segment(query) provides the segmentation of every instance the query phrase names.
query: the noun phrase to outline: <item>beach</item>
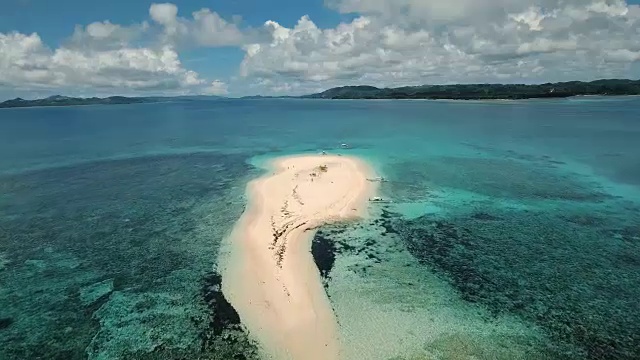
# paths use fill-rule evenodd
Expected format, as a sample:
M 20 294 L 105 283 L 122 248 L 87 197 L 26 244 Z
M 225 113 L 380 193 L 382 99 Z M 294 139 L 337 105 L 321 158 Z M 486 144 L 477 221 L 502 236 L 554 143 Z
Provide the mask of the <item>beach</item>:
M 365 217 L 368 200 L 375 194 L 375 184 L 366 179 L 373 176 L 371 169 L 362 161 L 354 157 L 330 155 L 304 155 L 280 158 L 273 161 L 266 175 L 249 183 L 247 188 L 248 202 L 247 207 L 228 240 L 230 249 L 223 273 L 223 293 L 237 311 L 244 326 L 260 344 L 267 357 L 278 359 L 339 359 L 341 350 L 336 319 L 322 284 L 321 277 L 310 252 L 311 240 L 317 228 L 325 224 Z

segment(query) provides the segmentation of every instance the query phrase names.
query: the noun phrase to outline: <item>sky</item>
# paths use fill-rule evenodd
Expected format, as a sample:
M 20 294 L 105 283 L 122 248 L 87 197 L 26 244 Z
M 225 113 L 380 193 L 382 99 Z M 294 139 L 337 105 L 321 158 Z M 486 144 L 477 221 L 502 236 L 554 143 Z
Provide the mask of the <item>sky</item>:
M 135 0 L 88 1 L 83 0 L 0 0 L 0 98 L 35 98 L 57 94 L 73 96 L 145 95 L 187 95 L 204 94 L 228 96 L 305 94 L 345 85 L 371 85 L 381 87 L 432 84 L 470 83 L 534 83 L 605 78 L 640 78 L 640 0 L 207 0 L 174 1 L 169 3 Z

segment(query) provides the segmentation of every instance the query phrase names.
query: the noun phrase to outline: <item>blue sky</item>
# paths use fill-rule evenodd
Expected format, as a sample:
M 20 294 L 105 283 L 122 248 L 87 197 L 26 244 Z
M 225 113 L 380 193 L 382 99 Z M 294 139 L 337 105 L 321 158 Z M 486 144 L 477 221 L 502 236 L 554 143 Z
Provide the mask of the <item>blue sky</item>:
M 0 99 L 16 96 L 32 97 L 55 93 L 86 95 L 134 94 L 189 94 L 204 93 L 235 96 L 254 94 L 299 94 L 347 84 L 369 84 L 379 86 L 414 85 L 428 83 L 500 82 L 534 82 L 611 77 L 640 77 L 640 0 L 511 0 L 325 0 L 294 1 L 282 0 L 174 1 L 170 3 L 116 0 L 105 2 L 66 0 L 55 2 L 44 0 L 4 0 L 0 21 Z
M 3 5 L 3 11 L 0 15 L 0 32 L 17 31 L 27 33 L 37 32 L 45 43 L 54 47 L 60 46 L 72 32 L 76 24 L 88 24 L 98 21 L 108 20 L 116 24 L 133 24 L 148 18 L 149 7 L 154 1 L 129 0 L 96 1 L 76 0 L 64 0 L 53 3 L 49 0 L 3 0 L 9 3 Z M 322 0 L 305 0 L 301 1 L 291 0 L 223 0 L 211 1 L 190 0 L 173 2 L 179 7 L 181 14 L 189 14 L 203 8 L 212 8 L 226 19 L 236 15 L 242 16 L 242 24 L 259 28 L 268 19 L 274 20 L 285 26 L 293 26 L 302 15 L 309 14 L 317 25 L 323 27 L 333 27 L 341 22 L 350 20 L 353 16 L 340 14 L 327 8 Z M 233 47 L 211 48 L 190 49 L 181 54 L 183 62 L 200 73 L 216 78 L 237 72 L 237 68 L 244 55 L 243 50 Z

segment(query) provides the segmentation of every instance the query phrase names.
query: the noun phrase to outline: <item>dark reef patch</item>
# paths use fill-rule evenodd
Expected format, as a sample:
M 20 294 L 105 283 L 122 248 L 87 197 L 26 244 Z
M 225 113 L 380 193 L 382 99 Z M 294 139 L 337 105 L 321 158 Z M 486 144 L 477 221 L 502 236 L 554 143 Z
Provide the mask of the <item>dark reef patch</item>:
M 619 164 L 615 169 L 610 172 L 612 173 L 611 177 L 616 180 L 623 183 L 631 185 L 640 185 L 640 162 L 637 158 L 626 161 L 624 164 Z
M 253 341 L 249 339 L 241 324 L 240 318 L 237 312 L 227 300 L 222 292 L 221 283 L 222 277 L 216 272 L 211 272 L 205 278 L 202 287 L 202 296 L 209 310 L 209 322 L 207 327 L 202 331 L 201 335 L 202 345 L 201 349 L 203 354 L 212 353 L 216 354 L 217 358 L 224 359 L 258 359 L 258 347 Z
M 540 166 L 547 166 L 566 165 L 565 162 L 555 159 L 551 156 L 547 155 L 537 155 L 529 154 L 509 149 L 501 149 L 494 147 L 462 142 L 461 144 L 477 151 L 481 154 L 502 158 L 526 162 Z
M 336 254 L 337 250 L 334 241 L 320 229 L 315 235 L 312 241 L 311 248 L 311 252 L 314 259 L 315 263 L 319 270 L 326 287 L 327 283 L 330 279 L 330 274 L 335 262 Z
M 166 311 L 166 304 L 176 299 L 185 299 L 178 305 L 202 318 L 191 333 L 208 332 L 210 338 L 202 348 L 176 349 L 158 339 L 153 351 L 141 344 L 143 351 L 122 349 L 122 358 L 149 359 L 185 358 L 230 359 L 239 357 L 238 344 L 252 354 L 244 333 L 234 328 L 237 319 L 226 302 L 213 293 L 199 293 L 198 281 L 211 267 L 211 261 L 217 257 L 218 243 L 242 212 L 243 184 L 254 169 L 246 163 L 246 156 L 212 153 L 193 153 L 98 161 L 0 176 L 0 193 L 3 197 L 0 209 L 0 227 L 1 251 L 12 258 L 12 271 L 2 271 L 3 288 L 12 296 L 0 296 L 0 308 L 11 314 L 21 314 L 20 320 L 0 332 L 0 359 L 56 358 L 68 360 L 86 359 L 88 347 L 101 328 L 94 315 L 103 304 L 112 304 L 107 297 L 91 306 L 83 306 L 78 295 L 82 288 L 111 277 L 123 311 L 141 312 L 127 320 L 135 327 L 148 327 L 151 322 L 170 327 L 185 314 Z M 89 350 L 95 354 L 112 346 L 108 332 Z M 205 278 L 205 286 L 215 288 L 217 277 Z M 194 339 L 186 339 L 181 343 L 199 344 L 200 340 L 194 335 Z M 188 286 L 175 281 L 177 275 L 188 280 Z M 117 310 L 103 316 L 117 317 Z M 210 314 L 212 307 L 220 308 Z M 133 302 L 136 308 L 127 308 Z
M 209 328 L 214 335 L 219 335 L 226 329 L 241 330 L 241 324 L 239 315 L 223 295 L 221 287 L 221 275 L 215 272 L 209 274 L 205 277 L 202 290 L 203 297 L 210 311 L 210 317 Z
M 446 218 L 427 216 L 408 221 L 397 218 L 387 220 L 405 242 L 408 249 L 418 260 L 444 273 L 465 300 L 483 305 L 496 314 L 506 312 L 516 314 L 545 328 L 554 341 L 554 351 L 569 359 L 636 359 L 640 357 L 640 314 L 637 310 L 640 293 L 640 242 L 634 234 L 637 226 L 620 227 L 616 232 L 604 230 L 602 221 L 595 221 L 585 214 L 564 214 L 565 219 L 553 213 L 514 211 L 493 211 L 489 216 L 500 220 L 488 221 L 464 214 Z
M 362 255 L 360 263 L 348 266 L 350 270 L 360 273 L 366 273 L 371 267 L 376 265 L 385 261 L 385 252 L 389 249 L 381 250 L 377 241 L 374 237 L 370 237 L 354 236 L 352 232 L 366 226 L 361 223 L 344 223 L 323 226 L 316 234 L 312 243 L 312 254 L 322 277 L 324 287 L 327 289 L 331 278 L 331 272 L 334 266 L 337 255 L 343 254 L 348 255 Z M 374 227 L 379 227 L 381 219 L 375 219 L 367 225 Z
M 0 318 L 0 330 L 6 329 L 12 325 L 14 321 L 13 318 L 7 317 L 3 317 L 5 318 Z
M 206 200 L 224 204 L 229 189 L 250 170 L 242 156 L 198 153 L 102 161 L 35 171 L 23 174 L 0 177 L 0 190 L 6 197 L 0 218 L 0 236 L 9 239 L 5 247 L 14 257 L 16 263 L 25 262 L 46 247 L 65 249 L 81 259 L 87 259 L 97 268 L 110 273 L 121 273 L 123 268 L 131 269 L 122 279 L 122 286 L 152 284 L 156 273 L 189 265 L 192 260 L 183 250 L 186 241 L 184 235 L 194 231 L 197 225 L 196 217 L 186 216 Z
M 474 220 L 485 221 L 497 221 L 501 219 L 498 217 L 485 212 L 476 212 L 471 215 L 471 216 Z
M 382 209 L 380 218 L 376 220 L 375 224 L 380 226 L 384 229 L 382 235 L 392 234 L 396 234 L 396 230 L 392 224 L 389 220 L 398 216 L 393 213 L 387 209 Z

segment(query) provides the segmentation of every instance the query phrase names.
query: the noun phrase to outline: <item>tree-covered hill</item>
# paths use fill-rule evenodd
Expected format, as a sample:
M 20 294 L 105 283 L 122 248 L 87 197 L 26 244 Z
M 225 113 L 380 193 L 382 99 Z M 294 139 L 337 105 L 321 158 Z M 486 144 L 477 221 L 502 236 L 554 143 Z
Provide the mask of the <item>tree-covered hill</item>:
M 640 80 L 608 79 L 589 82 L 574 81 L 570 82 L 550 83 L 536 85 L 516 84 L 468 84 L 446 85 L 429 85 L 392 88 L 378 88 L 370 86 L 350 86 L 333 88 L 320 93 L 304 96 L 302 98 L 336 99 L 454 99 L 467 100 L 500 99 L 556 98 L 584 95 L 640 95 Z

